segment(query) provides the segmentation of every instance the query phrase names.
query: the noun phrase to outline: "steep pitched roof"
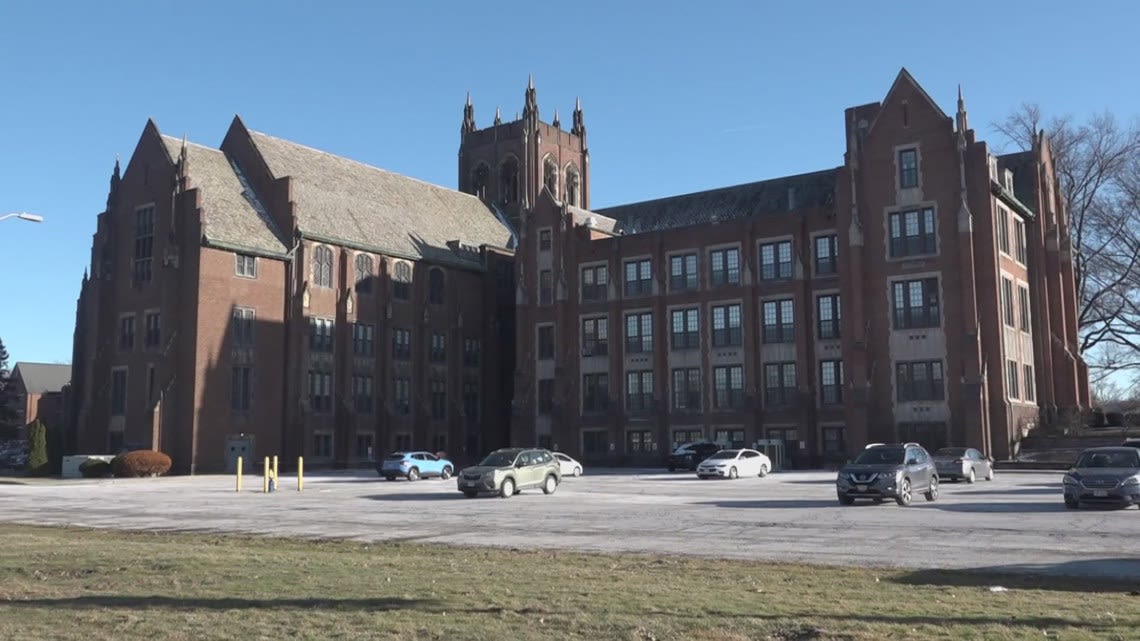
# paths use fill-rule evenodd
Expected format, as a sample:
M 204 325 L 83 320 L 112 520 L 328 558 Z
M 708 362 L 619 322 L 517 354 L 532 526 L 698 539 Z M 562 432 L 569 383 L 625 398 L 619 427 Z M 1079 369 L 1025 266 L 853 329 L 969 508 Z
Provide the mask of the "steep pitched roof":
M 938 104 L 910 73 L 905 67 L 902 67 L 899 72 L 883 100 L 881 105 L 885 105 L 889 104 L 892 97 L 896 90 L 905 83 L 913 87 L 919 96 L 923 98 L 934 110 L 941 117 L 946 118 L 950 117 L 945 112 Z M 883 111 L 880 110 L 870 124 L 868 131 L 873 130 Z
M 234 250 L 273 255 L 283 255 L 288 249 L 287 242 L 250 188 L 245 185 L 237 169 L 221 151 L 193 143 L 186 143 L 189 183 L 189 188 L 199 188 L 203 213 L 203 234 L 207 243 Z M 173 160 L 177 161 L 181 153 L 182 140 L 164 135 L 162 140 Z
M 303 234 L 316 238 L 415 259 L 471 264 L 477 262 L 477 254 L 468 250 L 451 250 L 447 242 L 457 240 L 469 247 L 485 245 L 508 247 L 512 232 L 496 214 L 476 197 L 374 167 L 251 130 L 249 136 L 275 178 L 291 177 L 293 198 L 299 228 Z
M 659 199 L 600 209 L 596 213 L 617 220 L 622 234 L 635 234 L 783 212 L 804 207 L 824 206 L 833 203 L 837 169 L 827 170 L 784 177 Z M 789 203 L 790 189 L 795 202 Z
M 71 372 L 71 365 L 67 364 L 34 363 L 29 362 L 17 362 L 12 372 L 12 377 L 21 379 L 28 394 L 42 394 L 48 392 L 60 392 L 64 386 L 70 382 Z

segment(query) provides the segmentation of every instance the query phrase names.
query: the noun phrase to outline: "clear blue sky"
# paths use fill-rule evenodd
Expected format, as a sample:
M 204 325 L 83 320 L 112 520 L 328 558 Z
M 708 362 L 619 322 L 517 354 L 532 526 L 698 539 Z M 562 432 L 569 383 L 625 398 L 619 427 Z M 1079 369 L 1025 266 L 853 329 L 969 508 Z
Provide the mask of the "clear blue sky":
M 973 127 L 993 139 L 989 125 L 1025 101 L 1037 102 L 1049 113 L 1085 114 L 1108 109 L 1128 118 L 1140 112 L 1140 88 L 1133 67 L 1139 56 L 1140 3 L 1130 0 L 1085 3 L 976 0 L 952 3 L 865 1 L 727 2 L 351 2 L 199 0 L 195 2 L 3 0 L 0 14 L 0 213 L 27 210 L 46 216 L 45 224 L 0 221 L 0 335 L 15 360 L 70 362 L 76 297 L 116 153 L 128 159 L 149 116 L 165 133 L 216 147 L 235 112 L 254 129 L 446 186 L 456 187 L 456 157 L 464 96 L 470 90 L 479 126 L 489 125 L 498 104 L 508 120 L 522 107 L 527 75 L 534 73 L 541 116 L 549 121 L 556 107 L 568 124 L 576 95 L 582 99 L 591 150 L 592 206 L 598 207 L 836 166 L 842 162 L 843 108 L 881 99 L 904 65 L 947 111 L 953 110 L 957 84 L 963 84 Z

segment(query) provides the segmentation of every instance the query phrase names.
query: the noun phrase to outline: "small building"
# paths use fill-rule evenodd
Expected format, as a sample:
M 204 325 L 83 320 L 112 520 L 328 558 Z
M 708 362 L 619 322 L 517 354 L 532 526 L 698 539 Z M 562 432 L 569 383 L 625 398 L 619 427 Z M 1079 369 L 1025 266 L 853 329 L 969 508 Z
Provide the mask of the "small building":
M 65 413 L 64 391 L 71 378 L 71 365 L 67 364 L 23 362 L 16 362 L 9 381 L 13 387 L 18 425 L 25 426 L 38 420 L 50 428 L 63 429 Z

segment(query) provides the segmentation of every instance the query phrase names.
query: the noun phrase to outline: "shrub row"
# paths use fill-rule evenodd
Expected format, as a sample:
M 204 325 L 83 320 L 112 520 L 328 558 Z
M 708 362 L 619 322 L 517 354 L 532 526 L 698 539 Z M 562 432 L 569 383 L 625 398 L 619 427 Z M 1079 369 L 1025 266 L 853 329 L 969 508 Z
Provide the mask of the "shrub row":
M 118 455 L 112 461 L 108 462 L 98 459 L 89 459 L 79 466 L 79 470 L 84 478 L 103 478 L 111 476 L 120 477 L 140 477 L 159 476 L 168 472 L 172 465 L 172 460 L 167 454 L 150 450 L 137 450 Z

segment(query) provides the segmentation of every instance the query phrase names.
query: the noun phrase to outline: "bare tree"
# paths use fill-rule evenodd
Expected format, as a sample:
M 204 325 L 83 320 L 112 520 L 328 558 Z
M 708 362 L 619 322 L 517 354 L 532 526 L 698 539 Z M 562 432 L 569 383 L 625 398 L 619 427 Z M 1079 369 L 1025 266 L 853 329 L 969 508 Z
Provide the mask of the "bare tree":
M 1038 132 L 1044 129 L 1049 139 L 1067 215 L 1074 257 L 1078 304 L 1079 347 L 1090 367 L 1090 382 L 1094 384 L 1117 373 L 1140 374 L 1140 122 L 1123 128 L 1111 113 L 1095 115 L 1082 124 L 1068 116 L 1051 118 L 1046 124 L 1038 105 L 1024 104 L 1003 121 L 993 125 L 997 132 L 1023 150 L 1031 148 Z

